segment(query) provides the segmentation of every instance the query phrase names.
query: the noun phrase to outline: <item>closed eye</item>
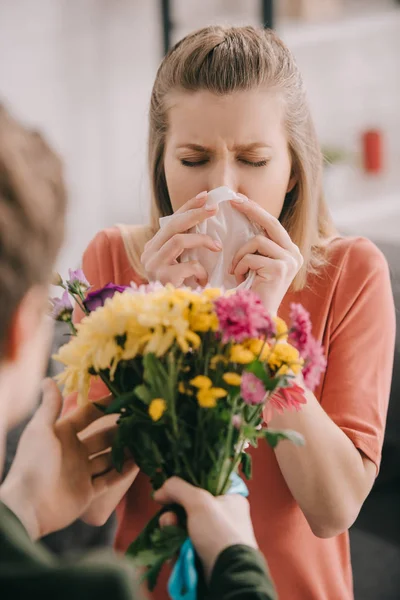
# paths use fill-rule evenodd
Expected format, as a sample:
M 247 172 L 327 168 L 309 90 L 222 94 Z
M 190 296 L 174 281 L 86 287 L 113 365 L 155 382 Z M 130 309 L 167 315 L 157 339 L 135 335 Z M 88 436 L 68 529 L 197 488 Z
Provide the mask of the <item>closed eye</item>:
M 181 163 L 183 166 L 190 167 L 196 167 L 201 166 L 205 164 L 209 161 L 208 159 L 204 159 L 199 161 L 190 161 L 183 159 L 181 159 Z
M 262 167 L 267 165 L 268 161 L 265 159 L 259 161 L 255 161 L 255 162 L 243 159 L 239 159 L 240 161 L 241 162 L 249 166 L 256 167 Z

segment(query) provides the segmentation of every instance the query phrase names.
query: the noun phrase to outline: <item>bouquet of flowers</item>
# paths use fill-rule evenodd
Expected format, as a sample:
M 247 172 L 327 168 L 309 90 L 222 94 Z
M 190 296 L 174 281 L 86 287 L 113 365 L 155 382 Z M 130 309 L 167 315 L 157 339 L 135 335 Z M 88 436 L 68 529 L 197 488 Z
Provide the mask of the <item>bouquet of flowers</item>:
M 290 324 L 268 314 L 257 295 L 250 291 L 227 292 L 209 288 L 195 290 L 155 284 L 125 287 L 110 284 L 92 293 L 82 271 L 70 271 L 69 281 L 57 281 L 65 290 L 62 298 L 53 300 L 53 317 L 71 325 L 72 336 L 55 357 L 66 367 L 58 377 L 66 395 L 77 391 L 80 404 L 86 402 L 92 377 L 100 377 L 114 396 L 105 413 L 118 413 L 118 428 L 112 451 L 114 465 L 119 471 L 128 452 L 150 479 L 155 490 L 173 474 L 217 496 L 228 492 L 240 469 L 247 478 L 251 478 L 251 456 L 245 451 L 248 444 L 256 446 L 261 437 L 274 448 L 281 439 L 302 445 L 303 440 L 296 432 L 272 430 L 267 424 L 274 411 L 299 410 L 305 402 L 303 388 L 296 384 L 296 377 L 302 376 L 307 387 L 314 388 L 325 366 L 321 345 L 313 338 L 308 313 L 298 304 L 292 304 Z M 187 536 L 183 518 L 177 527 L 158 528 L 158 513 L 127 551 L 146 571 L 150 588 L 154 587 L 161 565 L 178 553 Z M 86 315 L 79 325 L 72 324 L 72 297 Z

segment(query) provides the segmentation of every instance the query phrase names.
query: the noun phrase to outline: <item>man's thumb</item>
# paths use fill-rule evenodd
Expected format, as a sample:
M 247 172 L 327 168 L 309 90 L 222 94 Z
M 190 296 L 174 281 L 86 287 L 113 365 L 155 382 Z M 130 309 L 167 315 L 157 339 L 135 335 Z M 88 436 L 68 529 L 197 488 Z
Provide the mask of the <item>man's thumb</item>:
M 180 478 L 174 476 L 167 480 L 164 484 L 154 495 L 154 500 L 162 504 L 178 503 L 187 510 L 188 506 L 195 500 L 197 492 L 201 491 Z
M 62 395 L 56 383 L 52 379 L 48 378 L 42 382 L 42 402 L 36 414 L 38 418 L 42 419 L 49 424 L 54 424 L 59 417 L 62 407 Z

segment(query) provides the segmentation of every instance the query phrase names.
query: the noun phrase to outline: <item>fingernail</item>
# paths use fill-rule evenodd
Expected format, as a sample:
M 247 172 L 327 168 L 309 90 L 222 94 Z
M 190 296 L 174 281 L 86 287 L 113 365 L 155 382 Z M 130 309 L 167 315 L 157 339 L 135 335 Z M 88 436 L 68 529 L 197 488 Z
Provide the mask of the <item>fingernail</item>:
M 222 243 L 218 241 L 214 241 L 214 245 L 217 249 L 221 250 L 223 246 L 222 247 Z
M 244 195 L 240 193 L 237 193 L 237 197 L 234 199 L 232 199 L 232 202 L 239 204 L 243 203 L 249 199 Z
M 203 191 L 198 194 L 197 194 L 195 198 L 198 199 L 200 199 L 206 197 L 208 192 L 207 191 Z

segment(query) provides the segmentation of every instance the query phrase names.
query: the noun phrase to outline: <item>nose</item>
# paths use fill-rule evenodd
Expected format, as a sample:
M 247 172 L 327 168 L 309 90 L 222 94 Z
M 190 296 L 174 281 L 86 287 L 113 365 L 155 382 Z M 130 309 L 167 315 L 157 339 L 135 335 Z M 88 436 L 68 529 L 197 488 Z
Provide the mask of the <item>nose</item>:
M 208 191 L 222 186 L 226 186 L 236 192 L 238 184 L 237 177 L 235 171 L 234 165 L 228 159 L 224 158 L 223 160 L 222 158 L 215 161 L 209 172 Z

